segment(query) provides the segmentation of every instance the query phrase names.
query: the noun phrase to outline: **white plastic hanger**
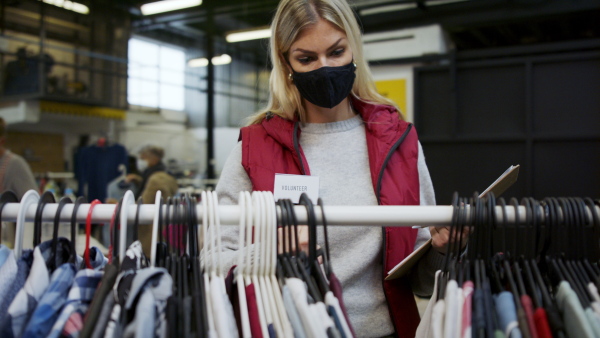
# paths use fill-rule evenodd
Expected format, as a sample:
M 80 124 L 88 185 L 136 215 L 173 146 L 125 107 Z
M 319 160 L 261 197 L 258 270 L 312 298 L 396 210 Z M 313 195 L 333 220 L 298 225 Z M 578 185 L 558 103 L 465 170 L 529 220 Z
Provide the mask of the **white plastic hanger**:
M 277 251 L 277 217 L 274 197 L 272 192 L 264 192 L 266 200 L 266 205 L 268 206 L 267 215 L 269 222 L 267 222 L 268 228 L 268 232 L 270 235 L 271 250 L 269 254 L 271 259 L 270 270 L 267 277 L 272 287 L 276 310 L 279 316 L 279 319 L 281 323 L 284 337 L 289 337 L 293 336 L 293 330 L 286 311 L 280 287 L 276 277 Z
M 21 199 L 17 215 L 16 229 L 15 240 L 15 244 L 13 252 L 16 260 L 17 260 L 21 257 L 23 249 L 23 236 L 25 229 L 25 220 L 27 211 L 31 205 L 35 204 L 39 201 L 40 197 L 39 193 L 34 190 L 28 190 Z
M 242 330 L 242 338 L 252 338 L 249 320 L 249 315 L 245 290 L 245 285 L 243 276 L 244 264 L 244 255 L 247 250 L 245 246 L 246 215 L 246 194 L 240 191 L 238 203 L 240 208 L 239 234 L 238 251 L 238 258 L 237 267 L 235 271 L 235 276 L 237 285 L 240 313 L 241 326 Z
M 152 232 L 151 245 L 151 257 L 150 261 L 151 267 L 155 267 L 156 259 L 156 249 L 158 237 L 158 230 L 159 218 L 161 214 L 160 209 L 161 205 L 162 191 L 158 190 L 155 196 L 155 208 L 154 212 Z
M 209 327 L 209 337 L 217 337 L 217 332 L 215 329 L 215 325 L 213 313 L 213 308 L 211 298 L 209 274 L 210 266 L 210 250 L 208 234 L 209 212 L 209 195 L 206 191 L 202 191 L 201 195 L 202 215 L 203 255 L 203 259 L 201 260 L 204 271 L 204 282 L 206 305 L 207 316 Z
M 263 295 L 264 290 L 262 287 L 258 277 L 259 271 L 259 265 L 262 263 L 260 259 L 262 245 L 261 240 L 262 231 L 261 227 L 262 223 L 262 206 L 259 192 L 254 191 L 252 194 L 253 208 L 253 213 L 254 217 L 253 221 L 254 229 L 254 242 L 253 253 L 254 259 L 251 276 L 252 282 L 254 286 L 259 313 L 261 328 L 263 332 L 263 337 L 268 337 L 269 335 L 267 325 L 273 322 L 270 312 L 268 312 L 268 302 L 265 302 Z
M 260 277 L 265 289 L 265 300 L 268 304 L 273 320 L 274 327 L 278 337 L 284 335 L 282 323 L 275 299 L 275 291 L 271 282 L 270 276 L 272 263 L 272 253 L 274 249 L 272 245 L 272 233 L 270 207 L 267 197 L 267 192 L 259 192 L 262 202 L 263 220 L 262 225 L 263 241 L 263 263 Z
M 133 192 L 129 189 L 124 195 L 122 204 L 120 212 L 120 225 L 119 248 L 119 262 L 122 263 L 124 259 L 126 250 L 127 238 L 128 216 L 128 210 L 130 205 L 135 205 L 135 198 Z

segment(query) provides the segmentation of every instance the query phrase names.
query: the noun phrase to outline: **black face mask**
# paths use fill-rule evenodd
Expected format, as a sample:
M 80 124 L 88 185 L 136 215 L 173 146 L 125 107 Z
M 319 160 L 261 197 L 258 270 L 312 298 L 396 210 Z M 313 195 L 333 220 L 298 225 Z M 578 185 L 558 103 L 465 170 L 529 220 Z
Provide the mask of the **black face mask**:
M 336 106 L 350 94 L 354 82 L 356 65 L 351 62 L 345 66 L 333 67 L 329 67 L 325 66 L 312 71 L 300 73 L 293 71 L 293 80 L 302 97 L 316 105 L 325 108 L 332 108 Z

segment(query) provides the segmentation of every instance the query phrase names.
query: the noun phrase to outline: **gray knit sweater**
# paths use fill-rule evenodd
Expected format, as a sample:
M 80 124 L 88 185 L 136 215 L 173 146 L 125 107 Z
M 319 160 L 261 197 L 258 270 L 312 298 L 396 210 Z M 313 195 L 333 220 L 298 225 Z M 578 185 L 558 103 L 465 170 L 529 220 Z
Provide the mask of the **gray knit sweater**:
M 350 319 L 358 337 L 378 337 L 388 335 L 394 332 L 382 286 L 382 232 L 379 226 L 330 226 L 329 231 L 329 239 L 332 269 L 342 283 L 344 300 Z M 320 181 L 320 196 L 326 205 L 378 205 L 371 181 L 364 124 L 359 114 L 351 119 L 329 123 L 309 123 L 301 125 L 302 132 L 300 142 L 310 168 L 311 175 L 318 176 Z M 237 202 L 239 191 L 251 191 L 252 184 L 241 164 L 241 143 L 237 144 L 226 162 L 216 189 L 222 204 L 233 204 Z M 432 293 L 434 272 L 441 266 L 443 256 L 431 249 L 421 260 L 411 275 L 413 290 L 417 295 L 426 296 Z M 432 183 L 424 158 L 421 145 L 419 144 L 418 168 L 419 172 L 421 205 L 436 205 Z M 236 227 L 225 227 L 222 240 L 226 250 L 237 250 L 238 235 Z M 419 230 L 415 249 L 430 238 L 429 230 L 425 228 Z M 234 262 L 233 251 L 226 255 L 230 267 Z

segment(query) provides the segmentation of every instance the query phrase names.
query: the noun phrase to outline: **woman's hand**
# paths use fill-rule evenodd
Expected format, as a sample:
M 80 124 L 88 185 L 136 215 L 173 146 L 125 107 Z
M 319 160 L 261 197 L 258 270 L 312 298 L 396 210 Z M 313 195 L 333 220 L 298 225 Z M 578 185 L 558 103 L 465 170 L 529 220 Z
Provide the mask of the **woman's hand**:
M 446 254 L 446 246 L 450 243 L 450 227 L 429 227 L 430 232 L 432 240 L 432 245 L 438 252 Z M 453 236 L 455 241 L 460 240 L 461 244 L 461 251 L 466 245 L 468 240 L 469 234 L 469 227 L 463 227 L 462 236 L 459 238 L 457 238 L 455 233 Z

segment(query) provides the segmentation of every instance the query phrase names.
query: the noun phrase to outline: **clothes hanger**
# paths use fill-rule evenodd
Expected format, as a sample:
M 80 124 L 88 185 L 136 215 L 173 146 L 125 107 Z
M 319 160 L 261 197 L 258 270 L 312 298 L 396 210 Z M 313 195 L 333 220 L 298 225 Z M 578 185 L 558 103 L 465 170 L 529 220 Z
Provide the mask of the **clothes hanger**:
M 142 197 L 139 197 L 136 203 L 137 204 L 136 208 L 136 212 L 132 229 L 128 232 L 131 232 L 131 242 L 138 240 L 139 238 L 138 233 L 139 235 L 139 222 L 140 210 L 143 203 L 143 201 Z M 129 239 L 127 243 L 130 243 Z
M 34 228 L 33 243 L 33 247 L 37 246 L 41 243 L 42 221 L 42 216 L 44 207 L 48 203 L 55 203 L 55 199 L 54 194 L 50 191 L 45 191 L 42 195 L 38 202 L 34 220 Z
M 323 268 L 325 272 L 328 277 L 333 273 L 331 264 L 329 247 L 328 234 L 328 230 L 327 223 L 325 215 L 323 200 L 319 197 L 317 203 L 320 209 L 321 213 L 321 224 L 323 228 L 324 240 Z
M 279 207 L 278 227 L 280 230 L 278 233 L 278 244 L 280 246 L 282 251 L 278 255 L 279 267 L 282 269 L 284 278 L 296 277 L 295 276 L 288 258 L 289 250 L 291 246 L 291 241 L 287 240 L 290 238 L 288 225 L 289 225 L 288 219 L 288 215 L 287 210 L 282 199 L 281 199 L 276 202 Z
M 584 198 L 584 202 L 591 215 L 591 221 L 592 233 L 590 237 L 592 238 L 592 243 L 599 243 L 600 235 L 599 236 L 600 224 L 600 216 L 599 216 L 594 203 L 592 199 L 588 197 Z M 585 259 L 584 264 L 586 268 L 595 281 L 600 275 L 600 270 L 597 265 L 590 264 L 589 260 L 597 260 L 600 256 L 599 252 L 600 246 L 591 246 L 593 249 L 593 254 L 591 254 L 590 259 Z
M 292 277 L 302 279 L 300 271 L 297 260 L 299 250 L 298 252 L 299 245 L 297 236 L 294 236 L 295 233 L 294 228 L 297 223 L 295 220 L 295 213 L 293 213 L 293 205 L 290 199 L 286 199 L 284 200 L 279 200 L 282 202 L 282 206 L 285 211 L 284 215 L 286 216 L 286 225 L 285 234 L 287 238 L 285 242 L 287 245 L 287 249 L 284 253 L 285 255 L 285 259 L 288 263 L 291 270 L 291 274 L 287 277 Z
M 71 226 L 71 255 L 68 262 L 76 265 L 77 258 L 76 249 L 77 225 L 77 213 L 79 208 L 82 204 L 87 203 L 85 197 L 81 196 L 75 200 L 71 216 L 70 224 Z M 53 240 L 53 247 L 52 252 L 55 254 L 56 250 L 57 240 L 55 243 Z M 57 217 L 60 214 L 57 209 Z M 52 263 L 53 261 L 55 265 L 55 259 L 52 259 Z M 55 229 L 57 228 L 55 225 Z M 56 217 L 55 222 L 56 224 Z
M 19 201 L 18 197 L 16 195 L 13 191 L 9 190 L 7 190 L 0 194 L 0 242 L 1 244 L 2 236 L 2 221 L 1 214 L 2 216 L 2 211 L 7 203 L 18 203 Z
M 40 197 L 37 191 L 33 190 L 28 190 L 23 196 L 20 202 L 18 211 L 17 216 L 16 228 L 14 252 L 15 258 L 17 260 L 21 257 L 23 249 L 23 237 L 25 228 L 25 223 L 27 212 L 30 206 L 37 203 L 39 201 Z
M 312 202 L 306 193 L 303 193 L 300 198 L 300 204 L 305 206 L 307 212 L 307 216 L 309 232 L 309 259 L 308 257 L 310 275 L 314 278 L 320 291 L 321 300 L 323 299 L 325 294 L 330 291 L 328 283 L 320 267 L 316 253 L 317 249 L 317 231 L 315 211 Z
M 60 219 L 61 212 L 65 205 L 72 203 L 72 200 L 68 197 L 65 196 L 59 200 L 59 202 L 56 213 L 55 212 L 52 242 L 52 247 L 50 257 L 46 260 L 46 265 L 51 273 L 56 269 L 56 255 L 58 239 L 58 234 Z M 71 263 L 71 259 L 75 254 L 74 244 L 75 242 L 75 238 L 72 230 L 71 234 L 70 249 L 68 262 Z
M 525 293 L 531 297 L 535 309 L 541 307 L 540 295 L 533 276 L 532 269 L 529 261 L 534 259 L 538 250 L 538 239 L 536 235 L 538 225 L 537 224 L 538 217 L 536 217 L 536 214 L 539 210 L 539 206 L 534 198 L 523 198 L 520 203 L 526 207 L 526 209 L 528 226 L 534 234 L 534 243 L 533 250 L 529 256 L 522 258 L 521 263 L 524 273 L 524 280 L 529 291 Z
M 209 336 L 212 334 L 216 334 L 214 318 L 213 317 L 213 308 L 211 300 L 210 276 L 210 263 L 211 255 L 209 241 L 208 225 L 209 219 L 209 196 L 206 191 L 202 191 L 201 195 L 202 213 L 202 227 L 203 249 L 202 269 L 203 273 L 204 297 L 206 301 L 206 308 Z
M 86 238 L 84 254 L 84 262 L 87 269 L 92 269 L 92 266 L 90 260 L 90 244 L 91 230 L 93 209 L 97 205 L 102 203 L 100 201 L 96 199 L 90 203 L 86 220 Z
M 123 197 L 120 213 L 120 221 L 119 242 L 118 253 L 119 262 L 122 263 L 125 257 L 125 253 L 127 248 L 127 237 L 128 219 L 128 215 L 129 207 L 135 204 L 135 198 L 133 192 L 130 190 L 128 190 Z
M 266 191 L 265 190 L 264 195 L 266 199 L 267 212 L 269 223 L 268 227 L 270 235 L 270 239 L 269 240 L 271 244 L 270 255 L 270 269 L 267 278 L 270 278 L 270 282 L 275 302 L 275 306 L 283 332 L 282 331 L 284 337 L 293 336 L 293 330 L 286 311 L 283 299 L 282 291 L 276 277 L 277 263 L 277 236 L 278 232 L 277 227 L 277 216 L 275 200 L 272 192 Z
M 197 202 L 195 198 L 191 198 L 191 206 L 190 211 L 191 215 L 190 220 L 190 229 L 192 229 L 192 233 L 190 236 L 190 241 L 192 241 L 193 252 L 193 256 L 191 260 L 192 276 L 193 279 L 192 300 L 194 307 L 195 320 L 194 324 L 196 328 L 195 332 L 200 336 L 208 336 L 208 323 L 206 301 L 204 297 L 204 289 L 202 273 L 200 270 L 200 259 L 198 226 L 197 209 Z
M 234 270 L 237 287 L 240 314 L 241 330 L 241 334 L 242 338 L 251 338 L 252 335 L 250 325 L 248 308 L 245 289 L 245 284 L 243 279 L 244 261 L 245 254 L 248 249 L 245 245 L 246 215 L 246 194 L 243 192 L 239 192 L 238 203 L 240 210 L 240 216 L 238 232 L 239 239 L 238 242 L 238 253 L 237 268 Z
M 158 190 L 155 196 L 155 207 L 153 219 L 152 230 L 151 245 L 150 250 L 151 248 L 150 266 L 155 268 L 156 264 L 157 247 L 158 235 L 158 230 L 162 212 L 161 213 L 162 191 Z
M 252 194 L 254 214 L 254 254 L 255 252 L 252 274 L 253 283 L 255 286 L 255 290 L 257 294 L 257 304 L 260 312 L 261 310 L 262 312 L 265 323 L 266 321 L 265 329 L 271 324 L 275 324 L 271 306 L 270 298 L 268 294 L 262 272 L 265 262 L 265 254 L 264 249 L 266 245 L 265 234 L 265 218 L 264 201 L 262 197 L 262 193 L 258 191 L 254 191 Z M 268 330 L 262 333 L 268 335 Z
M 110 238 L 109 253 L 108 258 L 109 264 L 113 264 L 113 259 L 118 256 L 119 248 L 119 240 L 120 218 L 120 214 L 122 206 L 123 200 L 122 196 L 116 205 L 113 214 L 110 224 Z M 114 260 L 114 264 L 118 266 L 121 263 L 117 260 Z M 77 221 L 75 218 L 72 218 L 72 224 Z M 82 203 L 86 203 L 84 199 Z

